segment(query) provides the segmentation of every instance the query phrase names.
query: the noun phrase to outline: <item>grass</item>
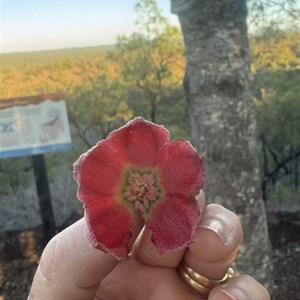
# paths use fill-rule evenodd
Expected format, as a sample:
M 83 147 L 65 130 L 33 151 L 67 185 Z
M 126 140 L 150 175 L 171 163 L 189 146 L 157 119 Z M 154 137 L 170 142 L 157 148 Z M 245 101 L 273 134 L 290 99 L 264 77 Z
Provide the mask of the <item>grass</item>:
M 96 56 L 98 55 L 114 49 L 114 45 L 105 45 L 101 46 L 97 46 L 78 48 L 71 48 L 55 50 L 38 51 L 28 52 L 8 53 L 0 54 L 0 71 L 7 69 L 13 68 L 17 68 L 21 67 L 25 65 L 48 65 L 64 59 L 76 60 L 80 58 L 87 57 Z

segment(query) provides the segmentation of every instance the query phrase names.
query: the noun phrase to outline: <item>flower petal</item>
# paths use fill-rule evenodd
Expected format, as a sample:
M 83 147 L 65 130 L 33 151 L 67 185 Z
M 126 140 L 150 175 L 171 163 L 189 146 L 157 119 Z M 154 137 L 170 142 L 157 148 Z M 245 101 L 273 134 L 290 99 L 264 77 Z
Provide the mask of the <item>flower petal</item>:
M 156 247 L 160 255 L 164 255 L 184 248 L 193 240 L 200 216 L 200 212 L 198 202 L 193 198 L 184 201 L 184 199 L 179 199 L 173 195 L 167 195 L 167 198 L 160 204 L 155 207 L 150 218 L 146 221 L 146 226 L 153 231 L 152 240 L 153 243 Z
M 192 146 L 189 142 L 181 139 L 170 142 L 164 145 L 159 154 L 159 160 L 157 164 L 159 171 L 161 184 L 164 188 L 166 193 L 170 193 L 179 194 L 182 199 L 197 195 L 204 183 L 204 172 L 203 159 Z
M 132 232 L 130 231 L 133 225 L 133 219 L 127 208 L 122 205 L 115 202 L 114 199 L 104 199 L 96 205 L 94 205 L 85 207 L 85 216 L 88 227 L 88 238 L 93 247 L 109 253 L 120 259 L 126 258 L 129 252 L 129 241 L 132 236 Z
M 152 239 L 158 250 L 159 254 L 163 255 L 182 248 L 192 241 L 199 219 L 200 214 L 198 204 L 194 198 L 202 186 L 204 181 L 203 160 L 189 142 L 183 140 L 169 141 L 169 132 L 163 127 L 137 117 L 121 128 L 111 133 L 106 140 L 100 142 L 80 157 L 74 166 L 74 177 L 78 184 L 78 198 L 84 203 L 85 215 L 88 227 L 88 238 L 94 247 L 110 253 L 119 259 L 127 257 L 129 250 L 128 246 L 132 234 L 131 230 L 134 224 L 133 216 L 138 213 L 146 215 L 146 224 L 153 232 Z M 141 170 L 136 176 L 140 176 L 146 184 L 142 188 L 139 200 L 134 203 L 139 212 L 131 212 L 132 207 L 127 207 L 128 203 L 138 198 L 127 191 L 128 182 L 123 180 L 129 171 Z M 157 183 L 152 175 L 147 175 L 150 169 L 157 175 Z M 120 193 L 128 198 L 129 202 L 123 202 L 120 198 Z M 158 203 L 153 203 L 158 193 L 160 197 Z M 148 198 L 140 199 L 146 190 Z M 159 185 L 152 189 L 145 188 L 155 184 Z M 130 181 L 130 183 L 138 188 L 139 184 Z M 151 210 L 147 216 L 146 209 Z
M 127 156 L 128 159 L 131 164 L 141 167 L 150 167 L 154 165 L 157 159 L 157 154 L 159 150 L 165 143 L 169 141 L 170 136 L 168 131 L 163 126 L 154 124 L 154 123 L 147 121 L 142 118 L 136 118 L 129 122 L 124 126 L 119 129 L 114 131 L 108 136 L 108 140 L 114 148 L 124 152 Z
M 78 192 L 78 198 L 85 203 L 85 194 L 93 192 L 95 196 L 95 200 L 99 199 L 100 196 L 108 196 L 112 197 L 115 195 L 121 180 L 122 167 L 126 164 L 126 160 L 122 152 L 112 148 L 107 140 L 103 140 L 94 147 L 82 155 L 80 157 L 74 165 L 74 177 L 79 185 Z M 92 201 L 91 197 L 88 198 Z

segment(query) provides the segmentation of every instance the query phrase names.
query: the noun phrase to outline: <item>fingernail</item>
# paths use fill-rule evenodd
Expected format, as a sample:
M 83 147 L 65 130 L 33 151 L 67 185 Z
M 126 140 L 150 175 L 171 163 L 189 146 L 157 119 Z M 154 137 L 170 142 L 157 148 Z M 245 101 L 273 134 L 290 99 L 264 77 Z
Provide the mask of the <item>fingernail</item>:
M 242 229 L 237 217 L 233 213 L 217 204 L 211 204 L 206 207 L 201 220 L 200 219 L 199 227 L 205 228 L 210 230 L 217 234 L 217 235 L 221 240 L 225 246 L 234 246 L 240 243 L 242 236 Z
M 229 287 L 224 286 L 220 287 L 220 291 L 231 299 L 234 300 L 240 300 L 249 299 L 248 295 L 242 290 L 237 288 L 235 288 Z
M 200 228 L 205 228 L 210 230 L 217 234 L 222 241 L 226 246 L 229 244 L 228 240 L 229 240 L 228 236 L 226 232 L 226 228 L 224 228 L 223 224 L 219 220 L 213 219 L 204 219 L 203 221 L 202 219 L 199 225 Z
M 199 193 L 195 198 L 198 202 L 199 203 L 199 207 L 201 212 L 201 215 L 203 211 L 206 204 L 206 198 L 204 193 L 201 189 Z

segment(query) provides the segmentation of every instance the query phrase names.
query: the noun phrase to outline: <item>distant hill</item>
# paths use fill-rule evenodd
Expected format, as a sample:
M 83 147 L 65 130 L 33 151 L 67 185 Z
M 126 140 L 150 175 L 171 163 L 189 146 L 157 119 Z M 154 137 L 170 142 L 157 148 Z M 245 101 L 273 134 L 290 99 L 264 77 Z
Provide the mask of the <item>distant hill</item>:
M 114 45 L 103 45 L 99 46 L 76 48 L 69 48 L 56 50 L 52 50 L 38 51 L 28 52 L 8 53 L 0 54 L 0 71 L 9 68 L 19 67 L 25 65 L 46 65 L 51 64 L 59 60 L 65 59 L 76 60 L 80 58 L 95 56 L 102 54 L 106 52 L 114 49 Z

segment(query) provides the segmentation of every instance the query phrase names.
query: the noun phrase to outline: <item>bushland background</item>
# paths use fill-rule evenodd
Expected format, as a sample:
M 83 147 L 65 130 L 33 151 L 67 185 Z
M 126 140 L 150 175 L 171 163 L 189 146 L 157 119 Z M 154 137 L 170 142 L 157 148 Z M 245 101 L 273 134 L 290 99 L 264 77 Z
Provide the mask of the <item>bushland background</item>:
M 72 165 L 78 156 L 134 116 L 140 116 L 164 125 L 170 130 L 172 138 L 182 137 L 191 140 L 191 131 L 188 116 L 188 107 L 183 88 L 183 79 L 185 70 L 184 45 L 180 29 L 170 24 L 159 11 L 154 11 L 155 18 L 146 21 L 138 17 L 136 32 L 129 36 L 120 36 L 116 45 L 35 52 L 1 54 L 0 75 L 0 98 L 11 98 L 58 92 L 64 93 L 67 102 L 73 146 L 70 151 L 45 155 L 55 220 L 58 231 L 82 216 L 81 204 L 76 198 L 76 187 L 72 175 Z M 267 211 L 274 266 L 274 299 L 296 299 L 300 294 L 300 186 L 300 31 L 295 27 L 282 27 L 270 24 L 249 35 L 252 75 L 252 93 L 256 107 L 257 129 L 257 152 L 259 156 L 262 194 Z M 0 299 L 25 299 L 42 249 L 39 242 L 41 235 L 41 222 L 33 172 L 31 157 L 0 159 Z M 142 8 L 137 6 L 137 15 L 141 17 Z

